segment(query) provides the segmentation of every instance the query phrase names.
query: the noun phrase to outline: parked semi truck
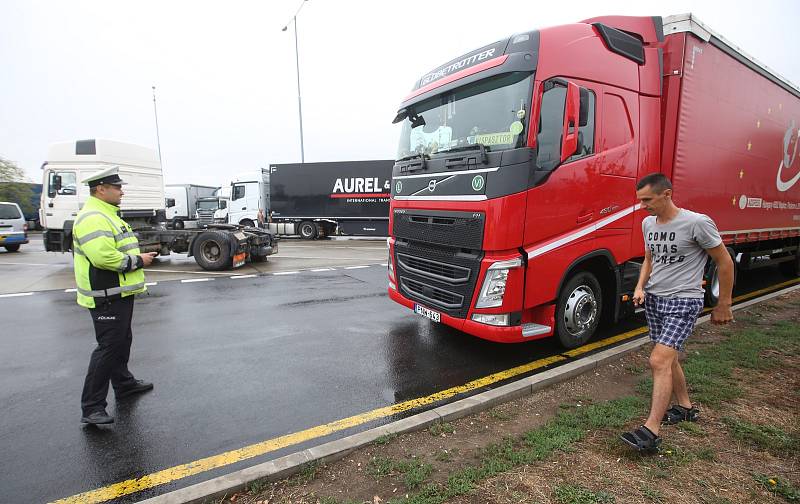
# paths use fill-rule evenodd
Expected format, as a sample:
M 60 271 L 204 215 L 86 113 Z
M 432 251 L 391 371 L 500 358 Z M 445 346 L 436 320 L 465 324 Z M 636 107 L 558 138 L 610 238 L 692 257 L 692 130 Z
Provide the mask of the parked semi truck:
M 797 159 L 800 118 L 800 89 L 748 55 L 689 14 L 666 17 L 600 17 L 576 23 L 517 34 L 457 58 L 424 75 L 401 104 L 395 121 L 403 124 L 392 180 L 389 297 L 419 314 L 481 338 L 501 342 L 521 342 L 555 335 L 565 348 L 582 346 L 602 323 L 612 323 L 633 310 L 630 302 L 645 253 L 640 223 L 646 215 L 636 200 L 635 182 L 644 175 L 660 171 L 672 179 L 676 204 L 713 217 L 738 270 L 777 264 L 787 276 L 800 274 L 800 163 Z M 720 291 L 714 263 L 710 262 L 705 276 L 706 300 L 713 306 Z
M 167 184 L 165 187 L 165 195 L 167 203 L 166 210 L 166 217 L 168 226 L 174 229 L 184 229 L 188 223 L 190 227 L 196 227 L 198 204 L 198 199 L 212 196 L 218 189 L 217 187 L 189 184 Z
M 258 222 L 259 209 L 263 214 L 270 230 L 280 235 L 299 235 L 306 240 L 336 234 L 388 236 L 390 181 L 394 160 L 357 161 L 287 164 L 272 164 L 267 168 L 237 175 L 231 183 L 230 199 L 227 203 L 228 222 L 250 226 Z
M 242 265 L 248 261 L 264 261 L 268 256 L 277 252 L 277 240 L 270 231 L 224 224 L 208 226 L 202 229 L 168 230 L 166 226 L 165 198 L 161 165 L 154 150 L 138 145 L 108 140 L 94 139 L 52 144 L 43 166 L 43 187 L 40 214 L 41 223 L 44 228 L 43 238 L 46 251 L 64 252 L 72 250 L 72 226 L 77 213 L 89 196 L 89 188 L 80 182 L 96 172 L 115 165 L 119 165 L 121 178 L 127 182 L 120 207 L 121 217 L 129 223 L 137 235 L 141 252 L 157 252 L 163 256 L 174 253 L 189 253 L 202 268 L 209 270 L 221 270 Z

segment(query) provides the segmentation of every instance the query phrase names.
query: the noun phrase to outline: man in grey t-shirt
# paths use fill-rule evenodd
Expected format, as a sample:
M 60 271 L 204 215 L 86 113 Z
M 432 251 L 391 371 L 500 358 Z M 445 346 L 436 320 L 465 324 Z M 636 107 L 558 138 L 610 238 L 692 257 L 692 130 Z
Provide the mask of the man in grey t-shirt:
M 637 195 L 642 207 L 651 214 L 642 223 L 645 246 L 645 256 L 633 300 L 636 305 L 644 304 L 651 338 L 655 345 L 649 358 L 653 374 L 653 390 L 650 414 L 644 425 L 620 436 L 624 442 L 639 450 L 655 450 L 660 444 L 659 430 L 661 423 L 672 424 L 687 420 L 694 421 L 699 417 L 699 410 L 690 402 L 686 381 L 678 357 L 703 307 L 704 291 L 702 284 L 705 266 L 708 255 L 714 260 L 719 272 L 720 292 L 718 302 L 711 314 L 712 323 L 725 324 L 732 320 L 731 308 L 733 279 L 733 263 L 714 223 L 708 216 L 677 207 L 672 200 L 672 184 L 664 174 L 651 174 L 637 182 Z M 668 405 L 674 392 L 677 402 L 668 409 Z

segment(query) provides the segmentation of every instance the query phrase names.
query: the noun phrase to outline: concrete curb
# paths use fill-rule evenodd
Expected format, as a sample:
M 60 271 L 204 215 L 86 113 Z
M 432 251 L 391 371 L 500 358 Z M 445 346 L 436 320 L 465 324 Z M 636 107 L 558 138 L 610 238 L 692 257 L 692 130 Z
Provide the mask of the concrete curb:
M 420 430 L 434 423 L 454 420 L 489 409 L 499 404 L 532 394 L 537 391 L 580 375 L 610 361 L 616 360 L 650 342 L 648 336 L 641 336 L 620 345 L 511 383 L 378 427 L 288 455 L 184 488 L 141 501 L 140 504 L 203 504 L 245 490 L 248 483 L 260 479 L 271 481 L 282 479 L 297 473 L 309 462 L 328 463 L 341 459 L 351 452 L 369 445 L 382 436 Z M 736 305 L 732 310 L 737 311 L 798 289 L 800 284 L 780 291 Z M 696 326 L 710 321 L 710 314 L 699 318 Z

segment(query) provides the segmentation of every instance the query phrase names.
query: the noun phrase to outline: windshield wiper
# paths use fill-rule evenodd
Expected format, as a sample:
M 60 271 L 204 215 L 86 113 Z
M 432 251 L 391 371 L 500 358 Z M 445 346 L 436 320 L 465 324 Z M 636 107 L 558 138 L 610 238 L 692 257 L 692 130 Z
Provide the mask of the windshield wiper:
M 470 151 L 475 150 L 479 150 L 481 155 L 481 162 L 484 164 L 488 164 L 488 157 L 487 152 L 490 152 L 490 147 L 480 143 L 475 144 L 462 146 L 449 149 L 445 151 L 438 151 L 444 154 L 448 153 Z
M 415 159 L 419 159 L 421 163 L 409 163 L 406 165 L 400 167 L 401 173 L 406 173 L 421 170 L 427 168 L 427 160 L 431 158 L 428 154 L 422 153 L 417 153 L 404 157 L 397 160 L 398 163 L 406 161 L 410 161 Z

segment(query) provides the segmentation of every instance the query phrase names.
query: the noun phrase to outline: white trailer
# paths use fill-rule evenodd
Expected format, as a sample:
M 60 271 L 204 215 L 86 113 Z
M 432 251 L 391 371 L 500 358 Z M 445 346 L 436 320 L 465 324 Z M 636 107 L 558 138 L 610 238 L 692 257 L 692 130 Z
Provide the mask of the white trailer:
M 273 234 L 265 230 L 249 229 L 228 225 L 210 225 L 201 229 L 185 230 L 167 230 L 166 225 L 166 210 L 163 179 L 160 162 L 154 150 L 142 146 L 109 140 L 92 139 L 58 143 L 51 146 L 46 161 L 43 165 L 43 189 L 41 199 L 40 220 L 44 230 L 43 237 L 46 250 L 64 252 L 72 250 L 72 227 L 77 213 L 89 196 L 89 188 L 80 182 L 93 174 L 112 166 L 119 166 L 120 177 L 127 182 L 120 207 L 121 215 L 137 234 L 142 252 L 158 252 L 161 256 L 173 253 L 189 253 L 203 269 L 218 270 L 241 266 L 247 261 L 262 261 L 277 251 L 277 240 Z

